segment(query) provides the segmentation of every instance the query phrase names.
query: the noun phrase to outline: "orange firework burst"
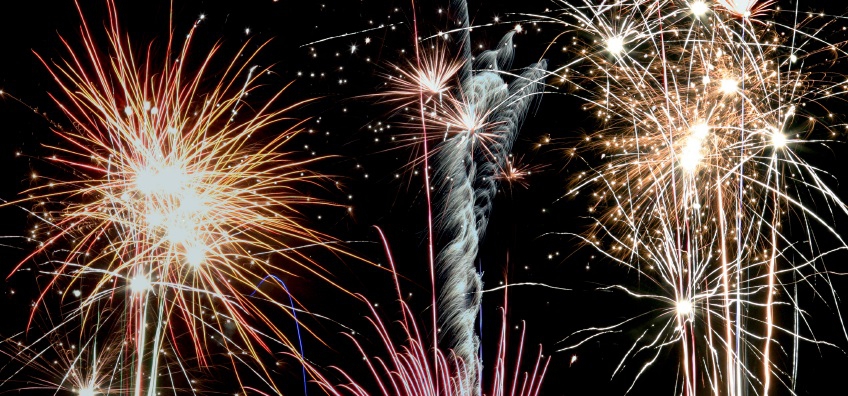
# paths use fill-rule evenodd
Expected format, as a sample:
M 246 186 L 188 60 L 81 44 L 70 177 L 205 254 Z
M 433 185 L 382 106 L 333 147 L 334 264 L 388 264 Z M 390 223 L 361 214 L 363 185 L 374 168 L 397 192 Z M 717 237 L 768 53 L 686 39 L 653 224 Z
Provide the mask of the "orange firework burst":
M 254 89 L 257 78 L 268 71 L 251 65 L 258 50 L 245 53 L 246 43 L 214 78 L 218 82 L 210 87 L 206 82 L 219 45 L 214 46 L 195 70 L 189 70 L 190 43 L 201 18 L 196 22 L 180 48 L 173 49 L 173 32 L 163 55 L 148 51 L 139 62 L 119 27 L 114 1 L 109 0 L 108 51 L 101 51 L 85 21 L 82 30 L 83 52 L 77 52 L 66 41 L 71 60 L 47 66 L 65 94 L 55 99 L 75 128 L 55 130 L 63 144 L 54 147 L 53 162 L 73 168 L 74 180 L 54 180 L 25 192 L 30 196 L 19 202 L 38 202 L 48 228 L 40 248 L 24 261 L 66 243 L 71 243 L 44 292 L 68 278 L 62 287 L 84 290 L 78 315 L 83 322 L 99 315 L 103 301 L 124 303 L 124 324 L 130 351 L 138 356 L 132 387 L 137 395 L 145 388 L 155 390 L 160 354 L 144 352 L 161 350 L 167 336 L 186 331 L 194 342 L 199 364 L 203 365 L 208 333 L 259 361 L 256 348 L 270 350 L 265 340 L 271 337 L 291 348 L 288 338 L 253 304 L 248 292 L 271 301 L 257 286 L 266 276 L 287 272 L 269 260 L 273 252 L 323 278 L 319 267 L 297 248 L 324 244 L 331 239 L 302 225 L 299 207 L 324 203 L 300 193 L 301 186 L 317 184 L 324 178 L 303 168 L 319 158 L 296 160 L 281 151 L 283 144 L 298 133 L 297 127 L 277 128 L 289 106 L 279 111 L 276 104 L 284 90 L 277 90 L 263 106 L 246 105 L 245 99 Z M 224 327 L 235 328 L 236 337 L 225 336 Z M 269 378 L 260 362 L 255 372 Z M 174 326 L 178 318 L 185 326 Z
M 799 278 L 823 277 L 830 288 L 828 276 L 812 264 L 831 252 L 816 246 L 802 248 L 784 230 L 786 221 L 800 221 L 812 240 L 814 227 L 827 232 L 844 249 L 845 243 L 826 217 L 812 208 L 820 201 L 834 212 L 848 209 L 823 179 L 825 172 L 807 163 L 796 150 L 818 133 L 830 137 L 840 125 L 832 113 L 817 114 L 827 100 L 843 93 L 844 77 L 828 68 L 833 59 L 819 56 L 822 52 L 841 60 L 845 55 L 838 44 L 828 44 L 819 34 L 834 21 L 815 14 L 801 19 L 797 11 L 789 12 L 792 24 L 751 19 L 764 14 L 771 2 L 723 0 L 715 3 L 670 1 L 593 3 L 575 7 L 564 1 L 565 13 L 581 27 L 570 43 L 578 49 L 577 59 L 556 73 L 568 76 L 604 127 L 585 138 L 585 144 L 604 161 L 581 174 L 573 193 L 593 185 L 591 212 L 597 213 L 594 231 L 582 238 L 608 258 L 651 281 L 650 292 L 622 285 L 610 286 L 635 298 L 656 300 L 665 307 L 648 316 L 664 324 L 642 334 L 624 359 L 646 350 L 656 351 L 636 373 L 637 378 L 659 357 L 660 351 L 673 345 L 680 353 L 681 394 L 745 394 L 753 389 L 767 395 L 779 380 L 794 384 L 797 355 L 784 367 L 773 358 L 779 333 L 800 342 L 824 343 L 814 338 L 803 339 L 796 325 L 778 324 L 776 312 L 786 306 L 797 322 L 802 310 L 790 293 Z M 630 321 L 574 334 L 595 335 L 618 329 Z
M 511 189 L 517 184 L 525 189 L 529 187 L 529 178 L 532 174 L 541 172 L 548 166 L 544 165 L 533 165 L 524 162 L 524 156 L 517 158 L 511 155 L 510 155 L 505 167 L 501 171 L 498 176 L 498 179 L 506 181 Z

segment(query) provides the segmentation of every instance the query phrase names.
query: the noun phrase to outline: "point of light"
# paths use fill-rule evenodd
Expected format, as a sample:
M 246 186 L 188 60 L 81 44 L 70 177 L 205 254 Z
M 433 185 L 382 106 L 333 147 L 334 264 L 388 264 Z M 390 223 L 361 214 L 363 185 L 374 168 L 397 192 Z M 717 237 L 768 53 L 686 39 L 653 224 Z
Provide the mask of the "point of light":
M 685 171 L 690 172 L 695 171 L 703 158 L 702 151 L 703 142 L 709 134 L 709 126 L 705 124 L 699 124 L 690 128 L 690 134 L 687 140 L 686 146 L 682 149 L 679 155 L 679 161 L 680 165 Z
M 620 37 L 611 37 L 606 40 L 606 48 L 610 53 L 614 55 L 618 55 L 624 51 L 624 40 Z
M 80 389 L 79 388 L 78 395 L 81 396 L 97 396 L 98 394 L 93 387 L 85 387 Z
M 136 188 L 145 195 L 149 195 L 154 193 L 175 194 L 181 191 L 188 182 L 188 176 L 183 168 L 176 165 L 166 165 L 164 166 L 153 166 L 142 169 L 136 172 L 135 179 Z
M 179 213 L 188 216 L 206 212 L 207 206 L 202 197 L 192 190 L 183 194 L 179 198 L 180 202 Z
M 706 138 L 708 134 L 710 129 L 708 125 L 704 124 L 698 124 L 690 128 L 691 135 L 692 137 L 702 141 Z
M 194 234 L 194 230 L 187 223 L 183 221 L 173 224 L 169 224 L 167 228 L 167 233 L 166 238 L 172 243 L 182 243 L 189 240 L 192 236 Z
M 695 16 L 700 18 L 705 15 L 710 9 L 708 5 L 703 1 L 693 1 L 695 2 L 690 3 L 690 9 Z
M 723 93 L 728 94 L 732 94 L 738 92 L 738 86 L 739 82 L 735 79 L 731 78 L 721 80 L 720 89 Z
M 730 12 L 740 17 L 746 18 L 751 17 L 754 12 L 758 12 L 762 10 L 761 7 L 757 5 L 758 0 L 718 0 L 718 4 Z M 764 2 L 760 5 L 766 5 L 771 2 Z
M 697 167 L 700 163 L 702 156 L 700 152 L 692 149 L 688 146 L 680 155 L 680 165 L 685 171 L 692 172 L 697 169 Z
M 676 311 L 679 316 L 687 316 L 691 315 L 693 311 L 693 307 L 691 301 L 687 299 L 688 300 L 681 300 L 676 303 Z
M 204 263 L 206 256 L 204 247 L 195 245 L 186 248 L 185 257 L 186 262 L 191 266 L 195 268 L 199 267 Z
M 477 112 L 473 105 L 462 103 L 458 103 L 457 106 L 456 113 L 449 118 L 448 125 L 448 129 L 449 131 L 452 125 L 457 127 L 462 131 L 460 132 L 472 133 L 480 129 L 484 126 L 484 121 Z
M 782 148 L 786 146 L 787 140 L 786 136 L 778 130 L 774 130 L 771 137 L 771 143 L 774 148 Z
M 442 93 L 448 89 L 447 85 L 447 81 L 443 80 L 443 76 L 436 71 L 432 70 L 418 70 L 418 78 L 419 85 L 422 91 L 434 94 Z
M 145 275 L 141 274 L 137 274 L 130 280 L 130 284 L 129 286 L 130 290 L 134 293 L 141 293 L 146 291 L 152 288 L 152 285 L 150 281 Z

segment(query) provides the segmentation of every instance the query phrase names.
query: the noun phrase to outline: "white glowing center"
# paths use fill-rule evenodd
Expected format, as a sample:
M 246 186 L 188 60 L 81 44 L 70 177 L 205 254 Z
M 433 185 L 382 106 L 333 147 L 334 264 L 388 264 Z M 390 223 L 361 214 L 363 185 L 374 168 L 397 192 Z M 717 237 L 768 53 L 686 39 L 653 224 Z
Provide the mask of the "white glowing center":
M 431 93 L 436 94 L 444 92 L 447 88 L 445 81 L 433 72 L 422 70 L 418 72 L 418 79 L 419 85 L 422 91 Z
M 90 387 L 87 387 L 79 389 L 78 394 L 80 396 L 97 396 L 97 392 L 92 388 Z
M 193 245 L 186 248 L 185 257 L 186 262 L 191 266 L 195 268 L 200 267 L 203 263 L 205 259 L 205 252 L 203 246 Z
M 705 2 L 701 1 L 697 1 L 690 3 L 690 9 L 696 17 L 701 17 L 705 15 L 709 10 L 709 6 Z
M 166 238 L 172 243 L 181 243 L 185 242 L 191 238 L 194 233 L 193 227 L 185 222 L 173 222 L 167 225 L 167 231 Z
M 676 310 L 678 315 L 681 316 L 687 316 L 692 314 L 693 309 L 691 301 L 687 300 L 681 300 L 676 303 Z
M 137 189 L 145 195 L 158 194 L 176 194 L 183 190 L 189 181 L 189 177 L 183 168 L 175 165 L 167 165 L 159 167 L 148 167 L 137 171 L 135 180 Z
M 135 172 L 135 186 L 142 196 L 142 201 L 145 207 L 142 213 L 151 233 L 154 233 L 172 245 L 181 245 L 185 252 L 184 261 L 193 267 L 199 267 L 205 260 L 205 248 L 197 226 L 203 221 L 208 210 L 208 197 L 198 189 L 200 182 L 197 176 L 186 171 L 185 167 L 178 164 L 153 163 Z M 134 291 L 146 290 L 145 282 L 140 282 L 138 288 L 132 286 Z
M 149 279 L 145 276 L 141 274 L 137 274 L 130 280 L 130 284 L 129 286 L 131 291 L 135 293 L 140 293 L 149 290 L 152 286 Z
M 738 81 L 729 77 L 728 79 L 722 79 L 720 87 L 721 91 L 727 94 L 731 94 L 737 92 L 738 88 Z
M 689 172 L 695 171 L 703 158 L 702 151 L 702 145 L 709 132 L 709 127 L 705 124 L 699 124 L 692 127 L 690 131 L 690 136 L 688 137 L 686 146 L 684 147 L 679 155 L 680 166 L 685 170 Z
M 781 131 L 775 130 L 772 135 L 772 143 L 773 147 L 777 148 L 781 148 L 785 146 L 787 142 L 787 137 L 780 132 Z
M 614 55 L 620 54 L 624 49 L 624 40 L 620 37 L 612 37 L 606 40 L 606 47 L 609 52 Z

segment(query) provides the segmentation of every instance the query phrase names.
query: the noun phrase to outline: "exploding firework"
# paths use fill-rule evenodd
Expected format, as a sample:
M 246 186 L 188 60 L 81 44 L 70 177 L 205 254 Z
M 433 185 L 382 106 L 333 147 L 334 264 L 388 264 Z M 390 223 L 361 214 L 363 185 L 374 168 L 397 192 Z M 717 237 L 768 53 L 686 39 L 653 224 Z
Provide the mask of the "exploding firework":
M 51 334 L 43 339 L 45 346 L 37 347 L 31 343 L 16 342 L 12 339 L 6 340 L 4 347 L 13 346 L 6 352 L 11 358 L 12 363 L 3 368 L 13 372 L 1 385 L 28 391 L 42 390 L 52 392 L 62 391 L 84 396 L 128 393 L 128 389 L 122 389 L 114 383 L 115 373 L 128 369 L 129 362 L 123 352 L 126 351 L 119 342 L 111 342 L 106 346 L 98 345 L 96 337 L 80 339 L 81 343 L 77 344 L 67 339 L 63 340 L 59 334 Z M 24 382 L 24 371 L 30 376 Z M 23 386 L 15 386 L 15 382 L 22 382 Z
M 830 113 L 816 114 L 826 103 L 844 90 L 842 77 L 828 69 L 834 57 L 844 57 L 842 50 L 820 37 L 831 24 L 825 17 L 769 9 L 771 2 L 720 2 L 712 6 L 702 2 L 635 2 L 566 4 L 558 21 L 570 28 L 559 37 L 579 58 L 553 73 L 570 83 L 604 127 L 586 137 L 582 149 L 600 154 L 604 162 L 581 174 L 572 193 L 593 189 L 590 211 L 596 215 L 596 228 L 582 239 L 610 258 L 651 281 L 651 288 L 612 286 L 638 298 L 653 299 L 666 308 L 650 312 L 662 324 L 642 333 L 624 359 L 651 351 L 637 378 L 669 347 L 679 350 L 683 394 L 744 394 L 753 389 L 768 395 L 776 379 L 791 389 L 795 387 L 798 342 L 825 343 L 805 334 L 798 289 L 812 285 L 808 279 L 821 278 L 830 290 L 829 275 L 818 263 L 830 251 L 812 242 L 805 244 L 784 232 L 786 222 L 799 220 L 814 241 L 813 229 L 824 230 L 842 249 L 845 245 L 830 223 L 832 219 L 820 215 L 812 206 L 822 202 L 832 211 L 844 212 L 846 208 L 823 179 L 826 174 L 797 155 L 795 148 L 833 136 L 837 122 Z M 774 358 L 777 332 L 796 343 L 788 352 L 789 367 L 779 365 Z M 631 319 L 614 326 L 584 330 L 572 336 L 584 340 L 625 327 Z M 775 310 L 787 308 L 795 324 L 776 324 Z
M 255 362 L 251 369 L 273 389 L 277 387 L 260 361 L 259 353 L 279 347 L 294 351 L 292 342 L 254 302 L 261 299 L 291 315 L 292 307 L 278 303 L 257 286 L 268 276 L 290 273 L 293 264 L 327 280 L 322 269 L 299 248 L 324 244 L 331 239 L 302 225 L 301 207 L 325 203 L 299 192 L 306 186 L 320 185 L 324 177 L 305 169 L 316 157 L 300 161 L 282 150 L 285 143 L 299 132 L 296 126 L 280 127 L 287 110 L 303 102 L 279 109 L 283 89 L 267 94 L 265 103 L 248 105 L 248 96 L 257 90 L 256 80 L 268 71 L 251 65 L 258 50 L 246 51 L 246 43 L 221 70 L 214 70 L 220 45 L 215 45 L 195 64 L 190 44 L 203 17 L 197 20 L 182 44 L 176 43 L 172 31 L 163 54 L 148 50 L 140 60 L 120 27 L 114 2 L 107 1 L 109 20 L 107 28 L 108 49 L 103 50 L 85 21 L 82 28 L 82 52 L 68 41 L 69 61 L 58 63 L 44 62 L 63 91 L 54 99 L 73 124 L 73 129 L 54 128 L 61 144 L 51 146 L 53 163 L 70 170 L 68 178 L 32 177 L 41 182 L 12 205 L 34 204 L 33 214 L 44 223 L 32 236 L 41 246 L 17 267 L 49 254 L 42 272 L 50 277 L 36 306 L 43 304 L 47 291 L 60 288 L 81 298 L 72 315 L 85 326 L 105 321 L 104 311 L 119 310 L 109 318 L 120 323 L 118 333 L 124 332 L 127 343 L 112 349 L 121 349 L 130 372 L 116 373 L 98 394 L 124 389 L 135 394 L 156 394 L 163 360 L 178 360 L 192 349 L 194 366 L 206 366 L 210 340 L 226 349 L 234 366 Z M 81 389 L 96 376 L 69 375 L 81 379 L 72 386 Z M 90 367 L 109 365 L 100 360 L 87 363 Z M 175 339 L 190 338 L 193 349 Z M 207 83 L 215 72 L 214 84 Z
M 439 305 L 439 319 L 434 318 L 444 329 L 442 342 L 456 359 L 443 359 L 445 363 L 461 363 L 456 369 L 462 392 L 476 394 L 481 392 L 480 376 L 479 341 L 474 327 L 481 304 L 482 281 L 474 262 L 477 256 L 479 242 L 485 234 L 494 198 L 514 142 L 531 104 L 541 90 L 546 61 L 537 62 L 516 75 L 509 71 L 513 58 L 513 30 L 504 35 L 494 49 L 485 51 L 472 58 L 469 46 L 467 5 L 462 0 L 452 2 L 452 9 L 465 28 L 459 30 L 460 55 L 455 58 L 449 56 L 446 46 L 434 45 L 424 49 L 415 24 L 416 58 L 404 68 L 393 66 L 398 73 L 389 75 L 388 89 L 378 95 L 388 102 L 396 102 L 410 120 L 407 125 L 412 131 L 409 142 L 423 149 L 423 155 L 412 165 L 424 164 L 425 189 L 428 201 L 431 275 L 434 289 L 434 305 Z M 433 164 L 433 181 L 430 181 L 430 164 Z M 506 77 L 515 77 L 511 83 L 504 82 Z M 431 182 L 435 192 L 431 198 Z

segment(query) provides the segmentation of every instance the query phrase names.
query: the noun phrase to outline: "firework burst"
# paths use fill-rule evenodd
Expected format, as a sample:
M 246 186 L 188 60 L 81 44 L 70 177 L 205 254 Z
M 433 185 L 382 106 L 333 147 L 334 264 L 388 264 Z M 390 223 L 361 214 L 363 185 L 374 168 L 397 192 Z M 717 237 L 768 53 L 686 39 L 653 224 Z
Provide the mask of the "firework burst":
M 254 302 L 258 298 L 285 308 L 282 313 L 291 313 L 291 308 L 277 303 L 257 287 L 268 275 L 291 273 L 284 267 L 295 264 L 326 280 L 325 272 L 298 248 L 302 246 L 324 245 L 330 238 L 301 224 L 300 207 L 325 203 L 299 192 L 307 185 L 319 185 L 324 177 L 304 169 L 319 157 L 299 161 L 283 151 L 283 145 L 298 133 L 297 127 L 278 127 L 287 110 L 304 102 L 278 109 L 283 89 L 271 93 L 263 105 L 247 105 L 247 97 L 257 89 L 256 79 L 268 71 L 251 65 L 257 52 L 241 48 L 223 70 L 216 70 L 215 84 L 207 84 L 220 45 L 213 46 L 195 68 L 189 46 L 203 17 L 194 24 L 183 44 L 177 45 L 172 32 L 163 55 L 149 50 L 139 61 L 119 26 L 115 4 L 107 0 L 109 19 L 107 32 L 108 50 L 102 51 L 85 21 L 82 28 L 82 52 L 68 42 L 69 60 L 58 64 L 45 63 L 63 91 L 55 99 L 75 128 L 55 130 L 61 145 L 48 147 L 56 153 L 49 160 L 72 171 L 73 179 L 38 178 L 45 181 L 24 193 L 28 197 L 10 204 L 32 203 L 45 226 L 35 235 L 41 246 L 17 267 L 44 254 L 52 255 L 46 291 L 56 287 L 80 291 L 80 307 L 73 312 L 84 324 L 99 322 L 104 305 L 122 307 L 120 318 L 128 342 L 125 352 L 136 356 L 132 384 L 118 384 L 136 394 L 155 394 L 164 341 L 185 332 L 193 342 L 197 365 L 204 366 L 209 336 L 257 362 L 254 371 L 277 389 L 260 360 L 259 351 L 271 351 L 269 338 L 291 350 L 292 342 Z M 187 353 L 171 342 L 177 356 Z M 281 257 L 286 266 L 272 263 Z M 233 365 L 244 359 L 232 356 Z
M 791 24 L 780 24 L 787 14 L 795 22 L 798 13 L 769 11 L 770 2 L 687 3 L 676 1 L 566 4 L 560 22 L 571 28 L 560 36 L 579 57 L 554 73 L 570 81 L 603 127 L 585 138 L 584 149 L 599 154 L 604 164 L 581 174 L 572 193 L 593 189 L 591 212 L 596 214 L 596 227 L 583 240 L 652 282 L 658 293 L 620 285 L 612 287 L 636 297 L 656 300 L 666 308 L 653 312 L 665 324 L 643 334 L 624 358 L 654 350 L 636 378 L 657 359 L 662 349 L 676 347 L 681 354 L 682 393 L 743 394 L 752 388 L 768 395 L 776 378 L 792 390 L 795 385 L 797 342 L 825 343 L 802 334 L 797 288 L 811 286 L 807 279 L 822 277 L 829 289 L 828 273 L 815 264 L 831 251 L 811 243 L 806 246 L 782 231 L 787 221 L 798 221 L 811 233 L 815 227 L 829 233 L 841 249 L 846 246 L 827 219 L 810 206 L 823 201 L 833 211 L 844 212 L 846 207 L 823 180 L 826 174 L 797 155 L 795 148 L 830 137 L 838 123 L 829 112 L 824 118 L 816 111 L 843 89 L 841 77 L 820 63 L 822 51 L 840 58 L 845 53 L 820 37 L 832 23 L 815 15 Z M 778 331 L 796 343 L 789 357 L 791 367 L 778 366 L 773 357 Z M 783 325 L 775 322 L 775 310 L 789 306 L 796 324 Z M 622 328 L 631 321 L 576 333 L 591 337 Z

